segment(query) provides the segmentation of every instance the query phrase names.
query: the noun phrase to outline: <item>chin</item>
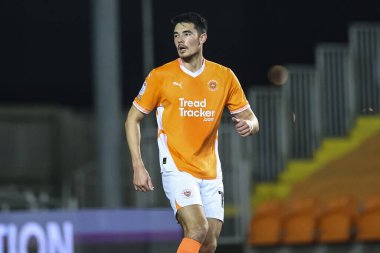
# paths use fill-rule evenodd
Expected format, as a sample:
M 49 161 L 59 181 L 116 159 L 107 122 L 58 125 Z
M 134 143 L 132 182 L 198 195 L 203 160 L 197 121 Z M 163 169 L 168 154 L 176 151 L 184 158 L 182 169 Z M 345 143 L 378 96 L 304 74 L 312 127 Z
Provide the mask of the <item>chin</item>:
M 187 61 L 191 60 L 194 56 L 195 55 L 181 54 L 183 55 L 179 54 L 179 56 L 183 61 Z

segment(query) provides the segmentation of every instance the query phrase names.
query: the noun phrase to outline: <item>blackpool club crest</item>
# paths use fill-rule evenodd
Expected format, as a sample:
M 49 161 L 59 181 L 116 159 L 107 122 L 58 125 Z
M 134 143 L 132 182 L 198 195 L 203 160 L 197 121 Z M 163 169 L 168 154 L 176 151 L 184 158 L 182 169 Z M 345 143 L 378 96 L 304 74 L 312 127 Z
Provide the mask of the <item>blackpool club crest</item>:
M 216 91 L 217 89 L 217 82 L 214 80 L 210 80 L 208 83 L 208 89 L 211 91 Z
M 184 189 L 182 193 L 183 193 L 183 194 L 186 198 L 190 198 L 192 194 L 192 191 L 189 189 Z

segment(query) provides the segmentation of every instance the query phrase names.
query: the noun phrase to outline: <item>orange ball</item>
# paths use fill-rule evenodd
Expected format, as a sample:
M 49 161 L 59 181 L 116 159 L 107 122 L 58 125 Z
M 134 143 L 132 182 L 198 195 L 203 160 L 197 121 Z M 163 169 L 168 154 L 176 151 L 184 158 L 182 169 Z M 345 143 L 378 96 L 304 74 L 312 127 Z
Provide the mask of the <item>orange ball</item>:
M 288 71 L 284 66 L 280 65 L 275 65 L 271 67 L 268 72 L 268 80 L 273 84 L 278 85 L 282 85 L 287 81 L 288 77 Z

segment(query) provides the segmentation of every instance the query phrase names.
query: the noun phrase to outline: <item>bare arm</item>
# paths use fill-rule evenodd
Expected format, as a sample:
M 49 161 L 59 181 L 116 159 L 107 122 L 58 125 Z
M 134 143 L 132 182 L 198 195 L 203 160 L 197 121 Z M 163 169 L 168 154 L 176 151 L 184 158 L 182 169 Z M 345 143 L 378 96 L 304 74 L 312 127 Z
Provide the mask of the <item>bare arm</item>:
M 131 156 L 133 169 L 134 173 L 133 182 L 135 190 L 145 192 L 152 191 L 154 188 L 150 177 L 148 172 L 145 167 L 141 156 L 140 141 L 141 141 L 140 122 L 144 117 L 145 115 L 141 112 L 134 106 L 132 106 L 128 114 L 127 119 L 125 123 L 125 128 L 127 140 Z
M 233 115 L 232 120 L 234 122 L 236 131 L 240 136 L 244 137 L 255 134 L 259 131 L 259 123 L 257 118 L 251 109 L 250 108 L 248 109 L 243 111 L 239 113 Z

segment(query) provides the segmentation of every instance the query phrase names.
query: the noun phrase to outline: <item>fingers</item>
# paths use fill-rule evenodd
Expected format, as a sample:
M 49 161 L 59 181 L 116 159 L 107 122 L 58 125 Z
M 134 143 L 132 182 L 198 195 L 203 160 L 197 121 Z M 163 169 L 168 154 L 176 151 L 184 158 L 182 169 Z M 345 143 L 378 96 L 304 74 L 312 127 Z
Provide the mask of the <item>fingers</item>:
M 251 132 L 249 126 L 244 126 L 240 128 L 236 128 L 237 133 L 240 135 L 244 137 L 250 135 Z
M 134 187 L 136 191 L 145 192 L 153 191 L 154 187 L 153 188 L 149 188 L 151 187 L 146 185 L 139 186 L 135 185 Z
M 154 190 L 154 186 L 153 185 L 150 177 L 148 177 L 148 178 L 145 182 L 145 183 L 141 184 L 143 183 L 134 183 L 134 187 L 136 191 L 145 192 L 153 191 Z
M 154 185 L 153 187 L 152 181 L 147 170 L 146 170 L 144 166 L 139 166 L 141 167 L 135 167 L 134 170 L 133 182 L 134 188 L 136 191 L 145 192 L 153 191 L 154 189 Z
M 232 118 L 232 119 L 235 124 L 235 128 L 238 134 L 242 136 L 243 137 L 249 136 L 251 133 L 251 128 L 248 123 L 247 121 L 234 118 Z
M 153 191 L 154 190 L 154 186 L 153 185 L 150 177 L 149 176 L 148 182 L 148 186 L 150 191 Z
M 248 128 L 249 129 L 245 129 L 237 133 L 241 134 L 240 135 L 240 136 L 245 137 L 250 135 L 251 133 L 250 129 Z
M 143 185 L 139 186 L 135 185 L 134 187 L 136 191 L 145 192 L 153 191 L 154 189 L 154 188 L 151 184 L 150 186 L 148 185 Z

